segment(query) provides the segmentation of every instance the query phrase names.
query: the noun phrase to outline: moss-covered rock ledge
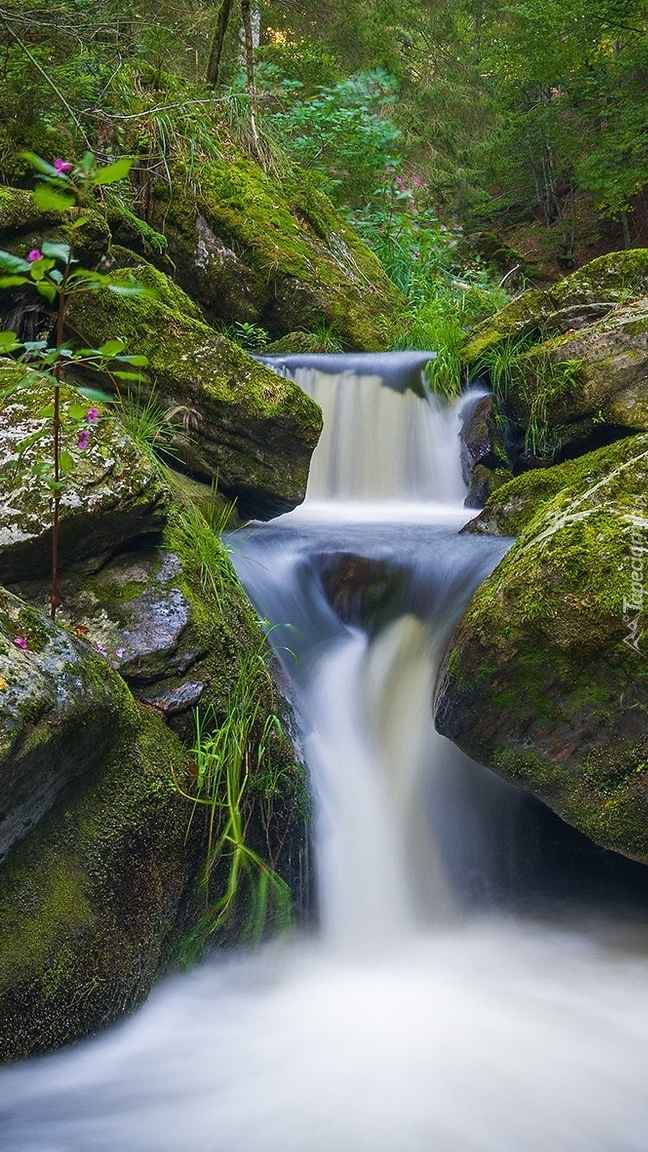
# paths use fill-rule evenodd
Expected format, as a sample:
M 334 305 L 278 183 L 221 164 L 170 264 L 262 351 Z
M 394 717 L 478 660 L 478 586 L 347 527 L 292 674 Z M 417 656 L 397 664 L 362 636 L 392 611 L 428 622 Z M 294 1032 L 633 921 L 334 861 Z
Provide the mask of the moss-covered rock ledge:
M 142 264 L 115 274 L 127 281 L 132 278 L 153 292 L 153 296 L 122 297 L 109 291 L 73 297 L 67 316 L 73 332 L 94 347 L 115 336 L 149 358 L 147 376 L 159 402 L 186 431 L 178 435 L 172 451 L 197 475 L 209 479 L 218 477 L 219 486 L 229 497 L 236 497 L 242 514 L 265 518 L 295 506 L 303 499 L 311 456 L 321 431 L 321 414 L 317 405 L 294 383 L 275 374 L 245 353 L 240 347 L 197 318 L 191 300 L 165 276 L 149 265 Z
M 151 208 L 153 225 L 165 234 L 182 286 L 198 298 L 209 320 L 239 320 L 261 323 L 275 339 L 297 330 L 312 332 L 322 327 L 330 329 L 346 349 L 371 351 L 388 348 L 395 331 L 395 319 L 403 304 L 401 293 L 388 279 L 379 261 L 324 195 L 312 187 L 305 172 L 284 173 L 280 182 L 230 144 L 224 146 L 222 160 L 211 157 L 190 171 L 184 158 L 171 161 L 172 188 L 159 182 Z
M 648 863 L 648 495 L 648 437 L 639 437 L 603 472 L 583 474 L 571 488 L 562 490 L 533 517 L 512 549 L 474 596 L 448 648 L 436 690 L 435 711 L 437 728 L 476 760 L 533 792 L 565 819 L 602 846 Z

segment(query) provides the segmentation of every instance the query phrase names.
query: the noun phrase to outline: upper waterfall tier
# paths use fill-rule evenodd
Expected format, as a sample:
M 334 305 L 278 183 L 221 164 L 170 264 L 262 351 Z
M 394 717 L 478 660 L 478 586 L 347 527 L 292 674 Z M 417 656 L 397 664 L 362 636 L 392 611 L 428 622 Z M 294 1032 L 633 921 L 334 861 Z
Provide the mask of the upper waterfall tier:
M 461 471 L 459 434 L 460 404 L 452 405 L 431 393 L 425 384 L 424 367 L 435 354 L 428 352 L 395 352 L 379 354 L 315 354 L 263 358 L 271 367 L 295 380 L 322 408 L 325 427 L 312 460 L 305 504 L 326 502 L 345 503 L 352 502 L 427 503 L 456 506 L 462 504 L 466 490 Z

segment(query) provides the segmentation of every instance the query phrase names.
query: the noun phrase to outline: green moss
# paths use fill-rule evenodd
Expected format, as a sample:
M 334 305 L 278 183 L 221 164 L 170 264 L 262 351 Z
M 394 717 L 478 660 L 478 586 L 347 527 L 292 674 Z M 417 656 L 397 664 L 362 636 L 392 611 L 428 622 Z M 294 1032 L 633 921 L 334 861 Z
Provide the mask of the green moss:
M 634 438 L 549 471 L 556 475 L 530 473 L 509 484 L 509 496 L 525 492 L 536 513 L 527 504 L 527 520 L 517 543 L 471 600 L 447 657 L 438 714 L 442 731 L 477 759 L 530 788 L 568 821 L 604 846 L 648 860 L 648 830 L 641 814 L 646 808 L 648 782 L 644 768 L 648 754 L 648 621 L 633 593 L 633 563 L 642 551 L 645 494 L 648 489 L 648 437 Z M 622 810 L 629 821 L 623 835 L 608 814 Z M 636 818 L 630 821 L 630 795 L 636 800 Z
M 484 510 L 468 530 L 475 532 L 481 531 L 504 536 L 518 536 L 547 506 L 559 494 L 575 497 L 583 490 L 610 476 L 617 468 L 623 468 L 616 483 L 610 479 L 605 488 L 615 499 L 622 498 L 628 476 L 625 466 L 629 466 L 648 449 L 648 436 L 627 437 L 608 446 L 552 467 L 530 470 L 504 484 L 491 494 Z M 630 500 L 639 499 L 641 481 L 631 480 Z
M 595 259 L 567 277 L 552 288 L 552 296 L 559 308 L 574 304 L 608 300 L 613 302 L 644 295 L 648 292 L 648 249 L 642 248 L 607 253 Z
M 139 243 L 143 248 L 145 256 L 148 250 L 158 253 L 164 253 L 168 246 L 167 238 L 138 216 L 120 200 L 115 199 L 109 204 L 107 215 L 110 228 L 117 241 L 128 246 Z
M 463 362 L 469 365 L 475 364 L 487 352 L 506 340 L 523 336 L 535 334 L 541 340 L 543 319 L 554 310 L 550 294 L 537 289 L 530 289 L 506 305 L 500 312 L 484 321 L 472 335 L 462 350 L 461 357 Z
M 196 217 L 200 212 L 217 238 L 238 254 L 263 313 L 257 318 L 269 328 L 286 332 L 298 327 L 314 328 L 318 323 L 333 324 L 346 346 L 363 349 L 380 349 L 389 346 L 390 330 L 402 300 L 374 255 L 353 232 L 327 198 L 310 186 L 307 177 L 298 171 L 283 175 L 281 184 L 239 153 L 232 150 L 224 160 L 211 159 L 202 166 L 194 199 L 178 191 L 164 209 L 165 219 L 181 238 L 186 248 L 194 249 L 196 242 Z M 187 172 L 179 162 L 173 171 L 175 188 L 188 188 Z M 229 320 L 253 318 L 241 315 L 224 318 Z
M 10 235 L 32 229 L 37 222 L 43 218 L 41 213 L 35 206 L 31 192 L 23 189 L 11 188 L 0 185 L 0 235 Z

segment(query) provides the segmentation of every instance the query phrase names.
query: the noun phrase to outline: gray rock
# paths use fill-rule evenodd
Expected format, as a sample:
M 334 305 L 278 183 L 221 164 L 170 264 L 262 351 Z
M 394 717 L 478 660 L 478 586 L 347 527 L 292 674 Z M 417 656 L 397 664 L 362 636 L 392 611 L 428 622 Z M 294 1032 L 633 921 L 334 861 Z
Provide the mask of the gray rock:
M 102 406 L 99 421 L 92 427 L 88 447 L 80 451 L 75 440 L 79 421 L 70 417 L 70 406 L 96 407 L 68 385 L 61 387 L 62 448 L 70 454 L 74 464 L 65 477 L 60 510 L 59 561 L 60 568 L 82 560 L 97 568 L 106 558 L 135 539 L 159 536 L 165 523 L 169 497 L 149 457 L 130 438 L 108 410 Z M 0 470 L 5 485 L 0 509 L 0 581 L 6 583 L 48 574 L 51 570 L 51 499 L 48 487 L 34 470 L 51 467 L 51 417 L 40 415 L 52 405 L 52 388 L 34 374 L 34 382 L 0 398 Z M 0 367 L 0 390 L 29 379 L 23 367 L 7 362 Z
M 122 681 L 86 643 L 56 626 L 36 610 L 4 589 L 0 589 L 0 818 L 0 858 L 38 822 L 70 781 L 90 771 L 101 759 L 120 731 L 122 711 L 129 695 Z

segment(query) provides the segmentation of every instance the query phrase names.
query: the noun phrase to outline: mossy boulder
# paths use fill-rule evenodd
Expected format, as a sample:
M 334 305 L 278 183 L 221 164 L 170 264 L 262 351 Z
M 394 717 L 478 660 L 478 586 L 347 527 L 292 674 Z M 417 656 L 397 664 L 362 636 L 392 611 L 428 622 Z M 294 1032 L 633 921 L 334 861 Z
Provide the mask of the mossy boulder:
M 610 445 L 552 467 L 530 470 L 516 477 L 509 477 L 489 495 L 486 505 L 477 517 L 469 522 L 461 531 L 469 533 L 508 537 L 518 536 L 531 521 L 559 494 L 576 497 L 584 486 L 591 486 L 628 462 L 632 462 L 648 445 L 648 438 L 643 436 L 625 438 Z
M 570 491 L 560 491 L 530 522 L 502 562 L 473 597 L 447 651 L 436 688 L 436 726 L 474 759 L 534 793 L 565 819 L 602 846 L 648 863 L 648 619 L 645 600 L 646 560 L 648 544 L 648 438 L 642 437 L 606 472 L 582 476 Z
M 0 858 L 38 822 L 70 780 L 91 770 L 112 745 L 128 695 L 125 685 L 105 667 L 105 662 L 83 641 L 55 626 L 24 601 L 0 588 L 0 830 Z
M 181 936 L 196 915 L 192 887 L 201 862 L 199 825 L 189 826 L 189 807 L 172 785 L 171 767 L 183 782 L 186 753 L 177 739 L 152 712 L 143 710 L 131 699 L 123 704 L 108 747 L 101 747 L 95 767 L 59 797 L 59 802 L 28 837 L 13 849 L 0 871 L 0 916 L 3 928 L 0 944 L 0 1026 L 3 1039 L 0 1059 L 6 1061 L 57 1048 L 106 1026 L 143 1001 L 155 980 L 174 961 Z M 104 668 L 105 683 L 115 685 L 120 678 Z M 91 726 L 86 741 L 96 734 Z
M 149 388 L 155 385 L 157 399 L 185 429 L 173 445 L 173 451 L 198 478 L 218 478 L 220 488 L 230 497 L 236 497 L 243 514 L 265 517 L 295 506 L 304 496 L 310 459 L 321 429 L 320 409 L 292 382 L 282 378 L 254 360 L 237 345 L 196 318 L 196 306 L 165 275 L 147 264 L 114 273 L 126 283 L 132 277 L 155 294 L 125 297 L 109 292 L 87 293 L 73 299 L 68 314 L 70 325 L 94 347 L 117 335 L 130 349 L 148 357 Z
M 608 253 L 595 259 L 574 272 L 552 287 L 551 296 L 559 308 L 608 302 L 613 306 L 648 294 L 648 249 L 642 248 Z
M 59 560 L 61 567 L 84 560 L 96 567 L 108 556 L 135 539 L 158 537 L 166 520 L 169 496 L 149 457 L 128 436 L 108 409 L 100 406 L 98 423 L 90 425 L 83 416 L 92 405 L 73 386 L 61 386 L 62 449 L 70 462 L 70 471 L 66 472 L 60 508 Z M 51 458 L 52 388 L 44 379 L 7 360 L 0 360 L 0 391 L 9 391 L 0 400 L 0 468 L 7 479 L 7 490 L 0 509 L 0 578 L 4 583 L 45 575 L 50 571 L 52 539 L 50 491 L 39 472 L 52 469 Z M 81 426 L 90 432 L 88 447 L 79 449 L 76 432 Z
M 54 212 L 45 212 L 36 205 L 32 192 L 26 189 L 9 187 L 0 185 L 0 247 L 25 255 L 32 247 L 39 247 L 43 240 L 54 233 L 71 241 L 73 235 L 71 227 L 74 217 L 72 211 Z M 81 230 L 74 230 L 75 253 L 82 261 L 96 264 L 107 255 L 111 239 L 111 235 L 105 213 L 100 207 L 89 206 L 85 213 L 86 223 Z
M 494 316 L 485 321 L 471 337 L 463 349 L 462 357 L 467 365 L 476 365 L 492 350 L 505 341 L 526 339 L 541 342 L 545 337 L 584 327 L 603 317 L 618 305 L 648 295 L 648 249 L 634 249 L 606 254 L 592 261 L 547 290 L 532 289 L 520 295 Z
M 325 196 L 311 186 L 306 176 L 297 171 L 283 176 L 281 183 L 231 146 L 221 160 L 209 158 L 190 176 L 179 160 L 173 167 L 173 194 L 159 186 L 151 223 L 166 234 L 181 284 L 199 300 L 209 319 L 252 321 L 262 324 L 276 338 L 299 329 L 316 330 L 318 325 L 329 326 L 344 346 L 362 351 L 388 348 L 396 316 L 403 300 L 375 257 Z
M 648 429 L 648 295 L 634 303 L 616 307 L 602 320 L 546 344 L 550 360 L 577 364 L 573 385 L 564 398 L 570 423 L 596 419 L 600 425 L 637 430 Z

